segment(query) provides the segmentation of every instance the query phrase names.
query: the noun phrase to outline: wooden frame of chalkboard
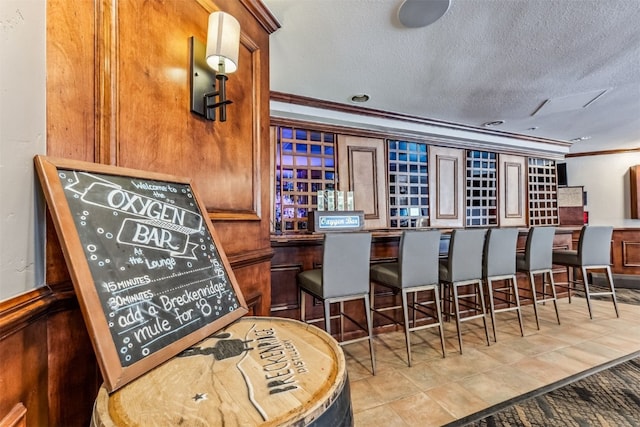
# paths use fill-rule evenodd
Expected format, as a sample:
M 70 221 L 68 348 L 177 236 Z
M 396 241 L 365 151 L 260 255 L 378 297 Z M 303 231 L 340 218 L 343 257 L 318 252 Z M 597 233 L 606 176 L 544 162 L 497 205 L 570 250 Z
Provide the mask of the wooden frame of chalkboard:
M 100 367 L 107 390 L 112 392 L 149 371 L 178 353 L 228 325 L 248 312 L 246 304 L 212 224 L 192 182 L 186 178 L 113 166 L 42 156 L 34 157 L 36 168 Z

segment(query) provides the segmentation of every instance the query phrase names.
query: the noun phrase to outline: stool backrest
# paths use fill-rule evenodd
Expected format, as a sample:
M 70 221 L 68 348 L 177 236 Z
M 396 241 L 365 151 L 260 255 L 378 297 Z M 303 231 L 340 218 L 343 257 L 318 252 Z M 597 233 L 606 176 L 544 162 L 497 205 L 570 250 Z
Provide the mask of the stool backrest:
M 488 230 L 485 242 L 484 251 L 484 277 L 511 275 L 516 273 L 516 252 L 518 233 L 517 228 L 493 228 Z
M 606 265 L 610 264 L 611 256 L 611 242 L 613 226 L 583 226 L 578 243 L 578 256 L 579 260 L 582 265 Z
M 440 239 L 441 233 L 439 230 L 418 231 L 407 231 L 402 233 L 399 249 L 399 267 L 400 283 L 402 287 L 408 287 L 438 283 L 438 271 Z
M 486 229 L 457 229 L 452 231 L 448 255 L 448 275 L 451 282 L 455 282 L 467 280 L 481 279 L 483 271 L 483 254 L 484 242 L 486 233 Z
M 322 274 L 323 297 L 328 298 L 365 293 L 369 292 L 369 268 L 371 248 L 371 233 L 355 232 L 357 233 L 326 233 L 324 240 Z
M 528 233 L 525 250 L 525 261 L 528 271 L 552 269 L 553 243 L 556 228 L 549 226 L 541 226 L 539 227 L 531 227 Z

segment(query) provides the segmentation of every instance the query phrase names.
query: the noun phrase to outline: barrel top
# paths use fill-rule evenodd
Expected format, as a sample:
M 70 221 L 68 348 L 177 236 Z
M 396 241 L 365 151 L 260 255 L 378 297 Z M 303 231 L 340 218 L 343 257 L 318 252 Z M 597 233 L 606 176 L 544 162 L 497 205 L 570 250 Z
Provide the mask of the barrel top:
M 129 384 L 109 395 L 104 387 L 100 389 L 93 415 L 94 426 L 135 426 L 139 425 L 186 426 L 238 425 L 251 426 L 305 425 L 320 415 L 324 409 L 341 394 L 346 378 L 345 360 L 341 349 L 335 340 L 321 329 L 290 319 L 266 317 L 244 317 L 188 349 Z

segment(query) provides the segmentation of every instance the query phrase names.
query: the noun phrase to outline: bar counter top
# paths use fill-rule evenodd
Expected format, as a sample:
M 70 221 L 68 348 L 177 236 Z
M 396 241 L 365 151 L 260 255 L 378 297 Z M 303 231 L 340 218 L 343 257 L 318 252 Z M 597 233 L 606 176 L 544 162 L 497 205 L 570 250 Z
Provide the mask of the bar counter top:
M 270 238 L 272 246 L 277 246 L 284 245 L 288 246 L 295 245 L 311 245 L 319 243 L 321 244 L 325 233 L 321 232 L 314 233 L 308 232 L 306 233 L 291 233 L 271 234 Z M 368 232 L 372 233 L 372 241 L 377 242 L 398 240 L 405 229 L 365 229 L 357 232 Z M 577 230 L 580 230 L 580 227 L 556 227 L 556 234 L 570 234 Z M 519 228 L 520 236 L 528 234 L 528 228 Z M 454 229 L 439 229 L 443 235 L 449 234 Z M 408 230 L 432 230 L 429 228 L 413 228 Z M 484 227 L 488 229 L 496 227 Z M 341 231 L 345 233 L 350 231 Z

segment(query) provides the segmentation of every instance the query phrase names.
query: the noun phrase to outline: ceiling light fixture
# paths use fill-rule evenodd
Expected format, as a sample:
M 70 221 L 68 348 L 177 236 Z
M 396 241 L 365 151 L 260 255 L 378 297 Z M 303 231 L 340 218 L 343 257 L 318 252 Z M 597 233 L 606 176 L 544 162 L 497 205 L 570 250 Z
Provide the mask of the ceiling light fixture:
M 351 101 L 354 102 L 359 103 L 363 103 L 369 101 L 370 97 L 369 95 L 365 94 L 358 94 L 351 97 Z
M 490 121 L 483 124 L 482 126 L 485 127 L 495 127 L 503 124 L 506 122 L 503 120 L 493 120 L 495 121 Z
M 400 6 L 398 10 L 398 19 L 403 26 L 410 28 L 418 28 L 427 26 L 433 23 L 442 17 L 448 11 L 451 1 L 449 0 L 405 0 Z

